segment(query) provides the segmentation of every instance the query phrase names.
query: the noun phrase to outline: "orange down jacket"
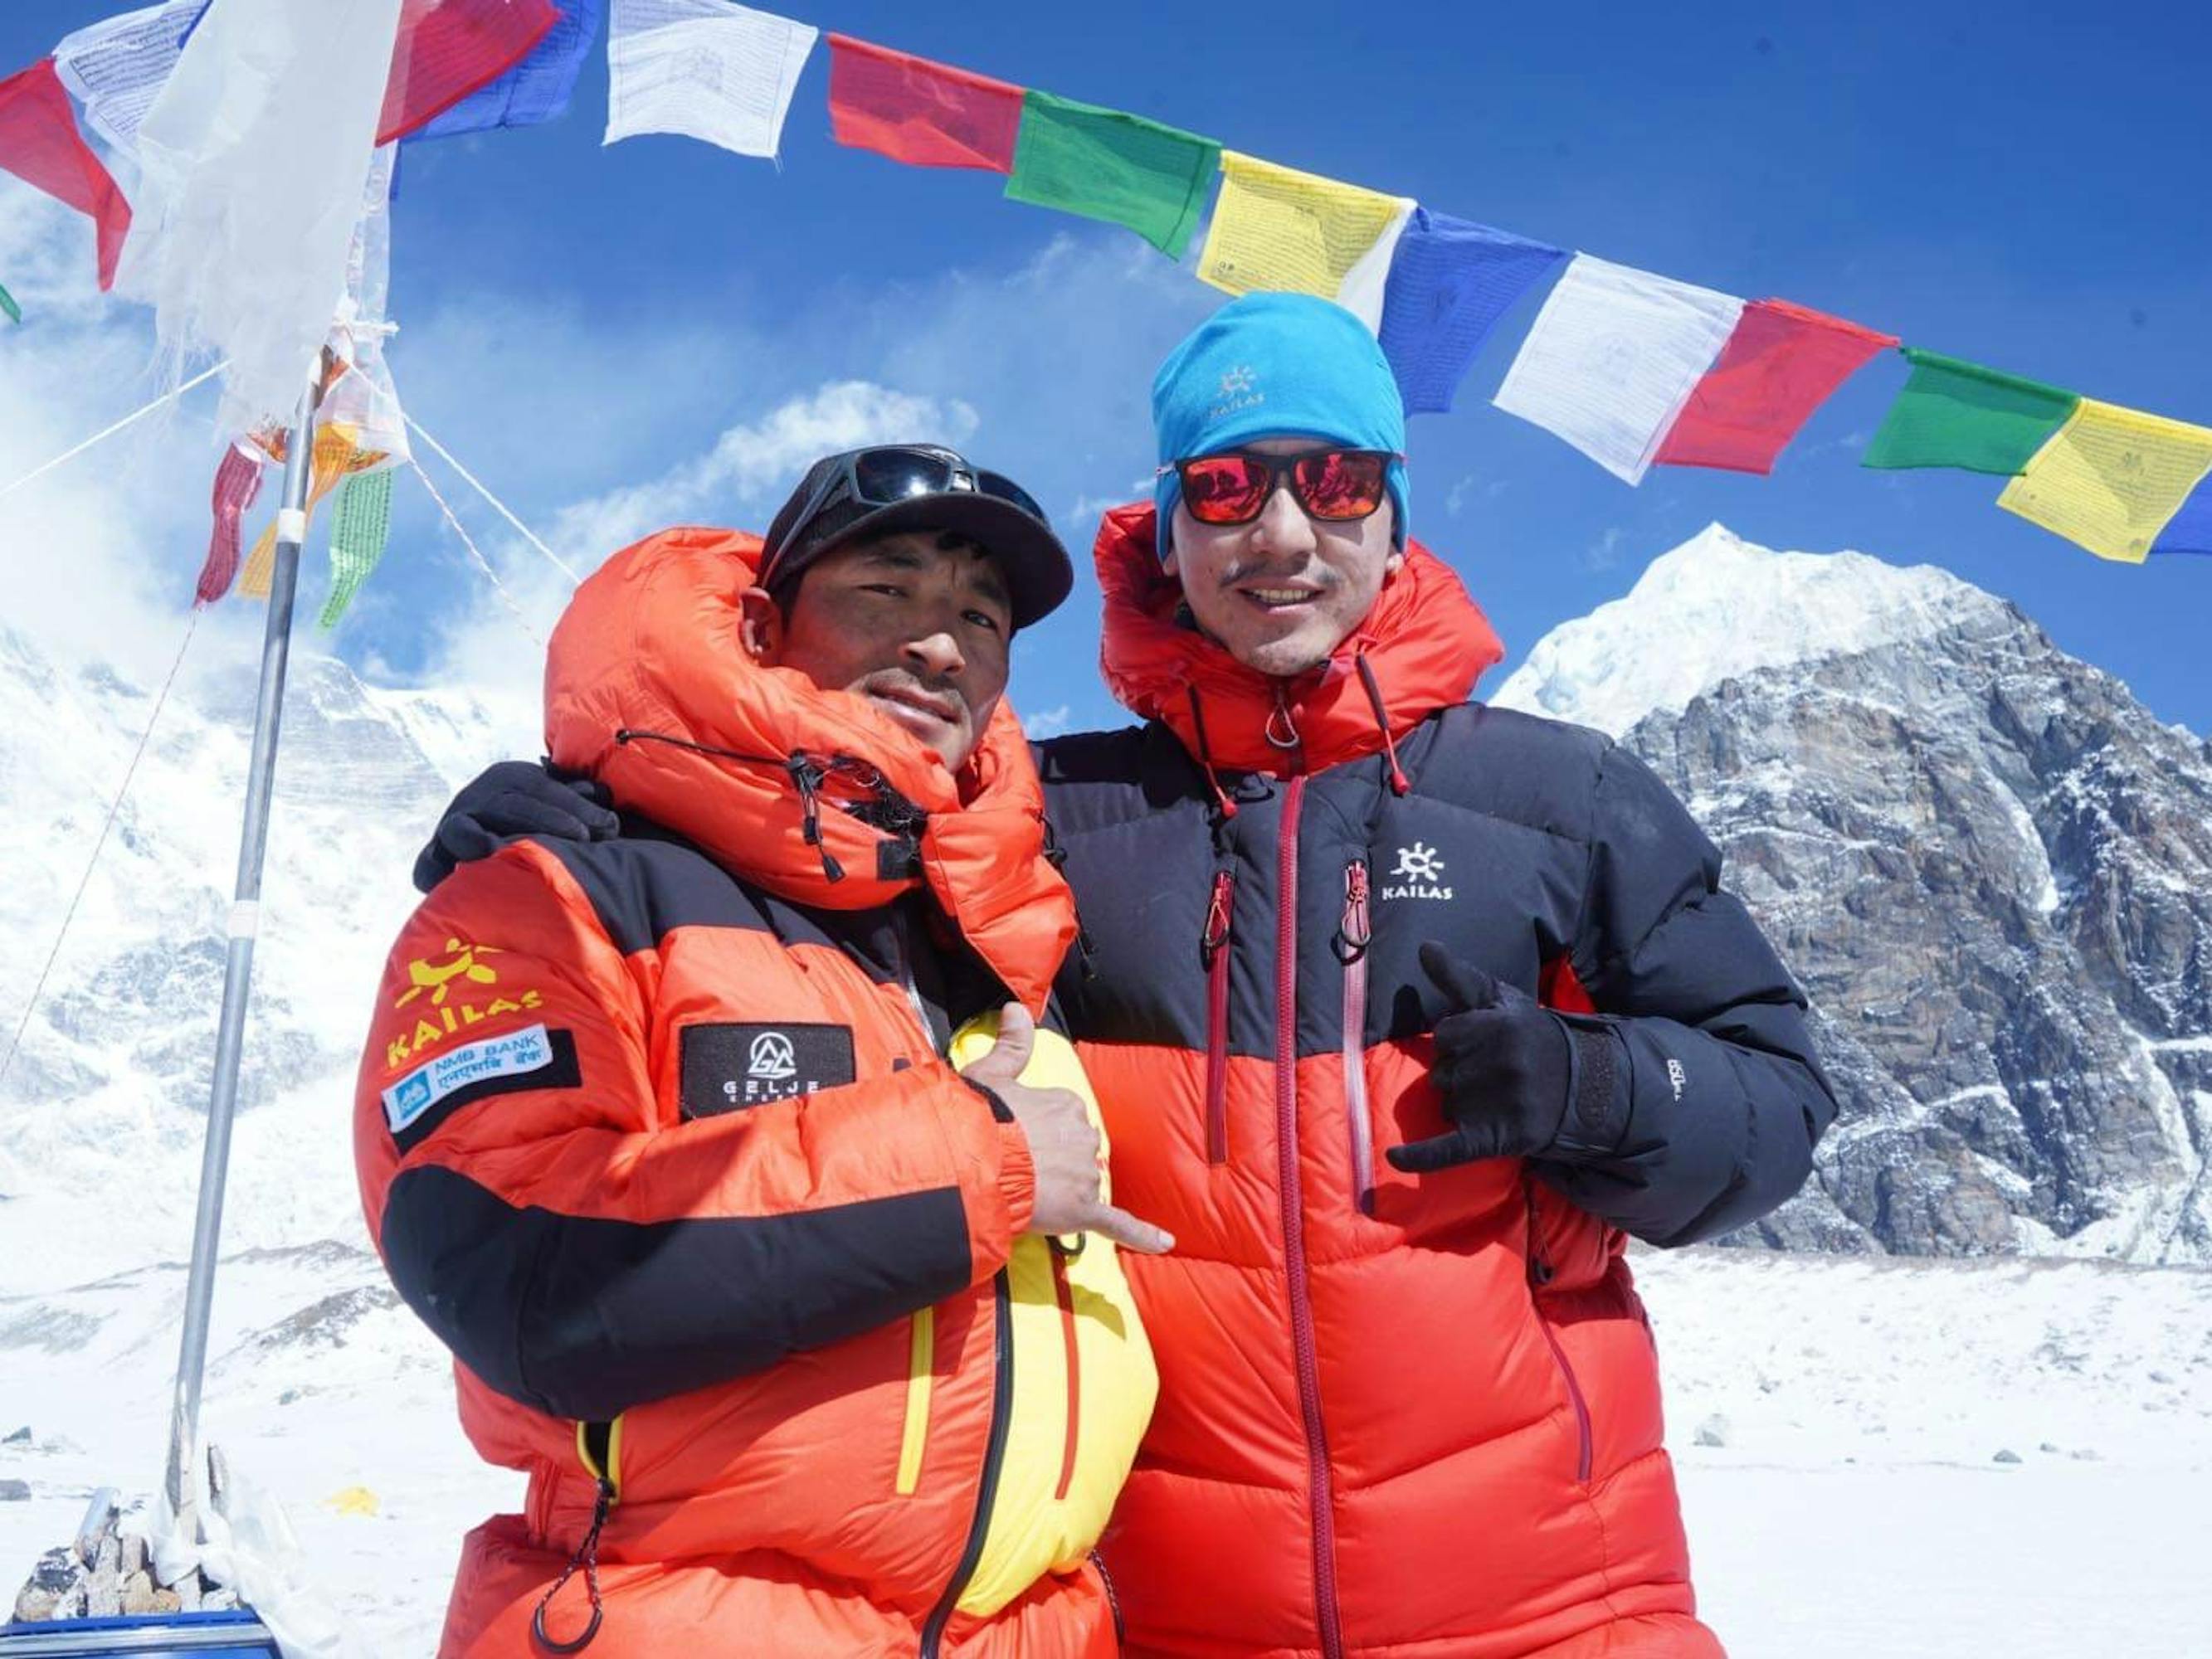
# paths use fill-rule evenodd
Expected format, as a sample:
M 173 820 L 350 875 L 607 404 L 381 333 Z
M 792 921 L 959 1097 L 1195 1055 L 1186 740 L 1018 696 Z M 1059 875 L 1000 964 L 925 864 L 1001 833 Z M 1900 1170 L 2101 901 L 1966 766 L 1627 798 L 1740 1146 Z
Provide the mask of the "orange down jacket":
M 484 1457 L 528 1474 L 526 1510 L 478 1528 L 465 1544 L 441 1652 L 521 1656 L 585 1634 L 596 1659 L 674 1654 L 961 1655 L 991 1659 L 1097 1659 L 1116 1647 L 1108 1592 L 1088 1553 L 1128 1466 L 1152 1397 L 1152 1362 L 1107 1240 L 1073 1254 L 1026 1235 L 1033 1176 L 1022 1132 L 943 1057 L 960 1019 L 1014 997 L 1037 1011 L 1075 927 L 1071 899 L 1043 853 L 1039 784 L 1016 720 L 1003 704 L 959 779 L 860 699 L 753 663 L 737 645 L 737 594 L 750 584 L 756 539 L 729 532 L 672 531 L 620 553 L 580 589 L 548 655 L 547 735 L 555 760 L 609 786 L 625 833 L 593 844 L 516 840 L 445 882 L 410 921 L 389 959 L 359 1080 L 355 1143 L 369 1227 L 403 1296 L 453 1351 L 464 1427 Z
M 1121 1594 L 1132 1654 L 1314 1659 L 1712 1659 L 1720 1647 L 1695 1616 L 1686 1547 L 1662 1431 L 1655 1344 L 1623 1255 L 1626 1235 L 1682 1243 L 1746 1224 L 1795 1192 L 1835 1105 L 1810 1052 L 1802 997 L 1740 903 L 1718 885 L 1718 854 L 1650 771 L 1597 733 L 1466 701 L 1499 646 L 1453 572 L 1415 545 L 1360 627 L 1319 670 L 1286 681 L 1261 677 L 1193 629 L 1158 562 L 1149 506 L 1110 513 L 1098 538 L 1107 682 L 1144 726 L 1052 739 L 1039 752 L 1048 803 L 1087 936 L 1059 984 L 1063 1013 L 1107 1113 L 1119 1201 L 1177 1236 L 1173 1254 L 1127 1264 L 1161 1367 L 1159 1406 L 1101 1552 Z M 1489 1159 L 1417 1177 L 1395 1171 L 1384 1154 L 1446 1127 L 1429 1072 L 1442 1000 L 1414 960 L 1426 940 L 1620 1042 L 1622 1093 L 1601 1119 L 1571 1113 L 1556 1159 Z

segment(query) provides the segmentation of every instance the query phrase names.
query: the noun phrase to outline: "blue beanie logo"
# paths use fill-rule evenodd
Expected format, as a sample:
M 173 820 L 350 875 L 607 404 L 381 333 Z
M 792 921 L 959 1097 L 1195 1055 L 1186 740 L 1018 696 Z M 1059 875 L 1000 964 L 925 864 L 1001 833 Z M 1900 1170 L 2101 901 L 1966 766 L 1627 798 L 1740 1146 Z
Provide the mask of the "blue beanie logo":
M 1222 400 L 1207 411 L 1207 422 L 1217 421 L 1235 413 L 1262 405 L 1266 402 L 1265 393 L 1255 390 L 1258 377 L 1255 369 L 1248 365 L 1236 365 L 1226 369 L 1222 374 L 1217 396 Z

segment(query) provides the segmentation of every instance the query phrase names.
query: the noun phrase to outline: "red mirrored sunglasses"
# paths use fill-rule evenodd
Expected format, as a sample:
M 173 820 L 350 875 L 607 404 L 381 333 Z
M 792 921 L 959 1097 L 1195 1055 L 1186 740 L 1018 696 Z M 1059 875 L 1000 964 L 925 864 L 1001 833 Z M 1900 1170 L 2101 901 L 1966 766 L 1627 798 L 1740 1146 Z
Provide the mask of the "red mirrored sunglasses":
M 1184 504 L 1194 520 L 1212 526 L 1240 526 L 1257 520 L 1277 487 L 1287 480 L 1293 499 L 1311 519 L 1332 521 L 1354 521 L 1373 514 L 1387 497 L 1389 465 L 1404 458 L 1397 453 L 1360 449 L 1332 449 L 1280 456 L 1237 452 L 1178 461 L 1159 471 L 1174 471 L 1178 475 Z

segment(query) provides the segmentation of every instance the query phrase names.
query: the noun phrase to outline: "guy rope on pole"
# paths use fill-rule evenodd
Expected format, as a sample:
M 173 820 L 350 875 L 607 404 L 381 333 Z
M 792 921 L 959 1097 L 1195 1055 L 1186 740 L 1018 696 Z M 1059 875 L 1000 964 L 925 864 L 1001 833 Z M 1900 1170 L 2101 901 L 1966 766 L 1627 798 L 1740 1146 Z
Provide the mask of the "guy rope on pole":
M 404 416 L 407 427 L 425 442 L 511 525 L 525 539 L 575 585 L 580 585 L 582 580 L 576 571 L 557 556 L 547 544 L 524 525 L 519 518 L 441 444 L 410 416 Z
M 172 402 L 228 367 L 226 359 L 167 392 L 151 402 L 0 488 L 1 500 Z

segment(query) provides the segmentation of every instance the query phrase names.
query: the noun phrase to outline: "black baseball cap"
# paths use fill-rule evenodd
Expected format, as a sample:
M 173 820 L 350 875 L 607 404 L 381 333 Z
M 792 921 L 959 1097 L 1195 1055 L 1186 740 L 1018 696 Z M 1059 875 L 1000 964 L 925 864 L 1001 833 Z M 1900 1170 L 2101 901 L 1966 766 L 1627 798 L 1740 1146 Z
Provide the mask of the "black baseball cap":
M 772 592 L 787 592 L 807 566 L 826 554 L 860 538 L 915 530 L 949 532 L 975 543 L 994 558 L 1008 586 L 1014 628 L 1027 627 L 1054 610 L 1071 592 L 1074 578 L 1070 557 L 1035 500 L 1003 475 L 977 468 L 951 448 L 931 445 L 887 445 L 845 452 L 815 461 L 773 520 L 763 544 L 758 581 Z

